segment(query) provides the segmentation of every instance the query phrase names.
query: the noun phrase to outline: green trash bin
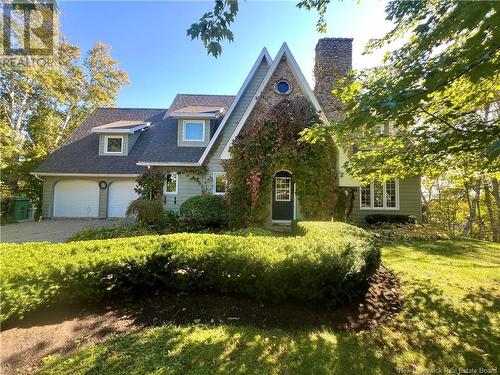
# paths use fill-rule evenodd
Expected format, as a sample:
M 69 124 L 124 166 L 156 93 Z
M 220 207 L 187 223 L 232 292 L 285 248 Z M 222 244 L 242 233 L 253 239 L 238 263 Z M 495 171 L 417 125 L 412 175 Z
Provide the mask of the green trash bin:
M 23 197 L 14 197 L 13 200 L 13 205 L 12 210 L 10 216 L 15 220 L 25 220 L 29 218 L 30 199 Z

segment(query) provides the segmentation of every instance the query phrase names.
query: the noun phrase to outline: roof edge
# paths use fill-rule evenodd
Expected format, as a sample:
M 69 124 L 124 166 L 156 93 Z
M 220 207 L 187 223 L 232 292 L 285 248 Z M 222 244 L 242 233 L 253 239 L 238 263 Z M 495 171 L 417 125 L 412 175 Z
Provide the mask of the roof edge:
M 306 79 L 291 52 L 286 42 L 284 42 L 277 54 L 271 66 L 253 98 L 226 145 L 221 155 L 221 158 L 226 160 L 231 158 L 229 150 L 234 140 L 241 130 L 248 117 L 249 117 L 256 103 L 269 81 L 280 62 L 283 56 L 285 56 L 287 63 L 298 81 L 299 85 L 314 107 L 320 114 L 321 119 L 325 121 L 322 109 Z
M 198 162 L 201 166 L 203 164 L 208 155 L 229 118 L 244 92 L 254 76 L 263 59 L 265 59 L 268 64 L 268 66 L 272 66 L 273 61 L 266 47 L 264 47 L 255 62 L 246 78 L 232 103 L 224 117 L 222 121 L 199 160 Z
M 140 175 L 141 174 L 104 174 L 82 173 L 68 173 L 46 172 L 38 172 L 34 171 L 36 172 L 30 172 L 30 175 L 32 175 L 36 177 L 38 176 L 42 176 L 44 177 L 49 176 L 53 176 L 60 177 L 58 176 L 79 177 L 77 176 L 84 177 L 136 177 Z

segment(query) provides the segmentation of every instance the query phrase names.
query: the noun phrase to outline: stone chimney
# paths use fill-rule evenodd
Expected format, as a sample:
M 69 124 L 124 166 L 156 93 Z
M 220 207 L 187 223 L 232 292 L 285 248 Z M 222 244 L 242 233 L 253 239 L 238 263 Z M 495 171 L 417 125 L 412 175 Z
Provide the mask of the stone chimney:
M 327 118 L 331 121 L 342 117 L 342 106 L 337 98 L 332 94 L 332 90 L 338 86 L 338 82 L 346 73 L 352 69 L 352 38 L 323 38 L 318 41 L 315 50 L 315 65 L 314 69 L 315 81 L 315 85 L 314 92 Z

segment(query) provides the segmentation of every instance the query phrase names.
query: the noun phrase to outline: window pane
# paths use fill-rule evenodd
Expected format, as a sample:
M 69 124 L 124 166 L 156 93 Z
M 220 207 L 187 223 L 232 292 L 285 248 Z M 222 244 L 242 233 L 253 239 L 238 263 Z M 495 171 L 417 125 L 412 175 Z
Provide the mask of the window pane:
M 386 182 L 386 207 L 394 208 L 397 206 L 396 201 L 396 182 L 393 180 Z
M 177 189 L 177 174 L 173 173 L 171 174 L 167 174 L 166 183 L 166 192 L 169 193 L 176 193 Z
M 122 152 L 122 138 L 107 138 L 107 152 Z
M 291 199 L 291 179 L 288 177 L 276 177 L 275 184 L 276 193 L 275 196 L 276 201 L 290 201 Z
M 193 123 L 189 122 L 191 123 L 185 123 L 185 140 L 190 141 L 203 141 L 204 136 L 203 138 L 204 124 L 202 123 L 197 123 L 193 122 Z
M 378 182 L 374 182 L 374 207 L 383 207 L 383 187 L 382 183 Z
M 361 207 L 364 208 L 370 208 L 371 204 L 370 199 L 370 185 L 366 185 L 361 187 Z
M 225 193 L 226 191 L 226 175 L 221 173 L 222 174 L 216 174 L 215 177 L 215 192 L 218 193 Z

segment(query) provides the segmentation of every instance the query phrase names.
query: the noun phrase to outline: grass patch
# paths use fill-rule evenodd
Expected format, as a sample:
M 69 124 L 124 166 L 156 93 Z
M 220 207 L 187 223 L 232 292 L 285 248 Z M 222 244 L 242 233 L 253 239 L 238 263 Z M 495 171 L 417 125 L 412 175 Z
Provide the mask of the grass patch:
M 330 374 L 334 373 L 391 374 L 400 369 L 408 371 L 430 371 L 448 368 L 495 368 L 499 363 L 500 245 L 470 240 L 450 240 L 386 246 L 383 250 L 383 262 L 401 276 L 406 299 L 403 312 L 386 326 L 367 332 L 344 334 L 325 329 L 289 331 L 274 329 L 258 329 L 250 326 L 208 325 L 195 324 L 180 326 L 167 325 L 113 338 L 101 344 L 86 348 L 67 358 L 56 356 L 47 358 L 42 374 L 74 373 L 139 374 L 147 373 L 164 374 Z

